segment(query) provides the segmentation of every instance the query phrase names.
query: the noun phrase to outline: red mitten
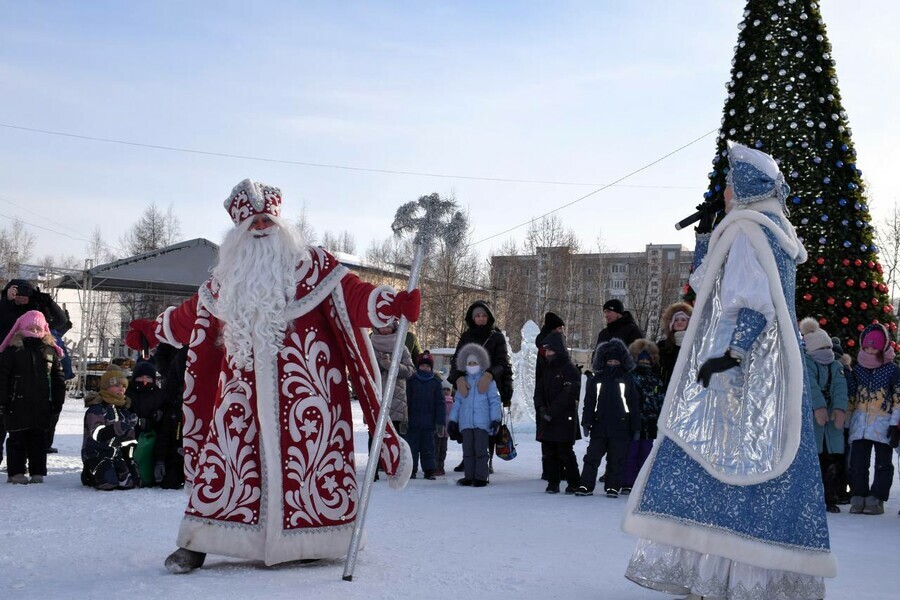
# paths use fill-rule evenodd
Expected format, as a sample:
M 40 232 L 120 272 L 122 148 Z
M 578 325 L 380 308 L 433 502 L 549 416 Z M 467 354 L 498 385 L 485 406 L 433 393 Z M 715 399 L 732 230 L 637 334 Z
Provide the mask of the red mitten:
M 406 291 L 401 291 L 396 294 L 392 306 L 392 314 L 397 317 L 404 316 L 411 322 L 416 322 L 419 316 L 421 305 L 421 295 L 419 289 L 415 289 L 410 292 Z
M 147 348 L 154 348 L 158 343 L 155 333 L 156 323 L 154 320 L 144 319 L 138 319 L 131 321 L 129 331 L 126 333 L 125 340 L 126 345 L 130 348 L 140 351 L 145 349 L 145 343 Z

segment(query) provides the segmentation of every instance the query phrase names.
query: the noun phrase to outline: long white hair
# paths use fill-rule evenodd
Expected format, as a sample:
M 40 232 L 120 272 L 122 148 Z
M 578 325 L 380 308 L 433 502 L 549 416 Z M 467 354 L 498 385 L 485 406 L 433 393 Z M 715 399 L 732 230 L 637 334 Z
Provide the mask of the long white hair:
M 288 323 L 283 311 L 296 294 L 296 270 L 303 261 L 309 259 L 306 241 L 298 229 L 278 217 L 271 217 L 275 225 L 264 230 L 254 231 L 249 230 L 252 219 L 248 219 L 228 232 L 219 249 L 218 261 L 211 274 L 219 286 L 218 292 L 217 313 L 223 323 L 222 339 L 230 364 L 234 367 L 250 370 L 254 367 L 254 339 L 258 345 L 257 350 L 265 350 L 265 355 L 273 355 L 282 349 Z

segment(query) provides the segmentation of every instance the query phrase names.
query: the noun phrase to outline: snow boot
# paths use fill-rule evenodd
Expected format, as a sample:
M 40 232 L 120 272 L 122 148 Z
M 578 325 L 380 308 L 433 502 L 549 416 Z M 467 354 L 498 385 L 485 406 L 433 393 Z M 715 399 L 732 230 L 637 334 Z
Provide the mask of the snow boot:
M 865 505 L 865 498 L 861 496 L 853 496 L 851 499 L 851 506 L 849 512 L 851 514 L 860 514 L 863 512 Z
M 560 491 L 559 484 L 549 483 L 548 484 L 545 490 L 545 493 L 552 494 L 558 494 Z
M 18 474 L 9 476 L 7 482 L 14 484 L 28 484 L 29 482 L 28 478 L 23 474 Z
M 574 495 L 578 497 L 591 496 L 593 495 L 593 491 L 588 489 L 587 487 L 582 485 L 578 487 L 574 490 Z
M 436 479 L 435 474 L 433 470 L 425 470 L 423 476 L 424 480 L 434 480 Z
M 464 464 L 462 460 L 457 466 L 453 468 L 454 473 L 455 472 L 463 472 L 464 470 Z
M 33 484 L 37 484 L 45 482 L 42 475 L 34 475 L 30 477 L 29 483 Z
M 472 484 L 473 487 L 484 487 L 488 485 L 489 481 L 485 480 L 475 480 Z
M 619 492 L 617 489 L 613 488 L 609 488 L 605 490 L 606 496 L 609 498 L 618 498 L 619 496 Z
M 879 515 L 884 514 L 884 510 L 883 501 L 873 496 L 869 496 L 865 501 L 865 505 L 862 511 L 862 514 L 873 515 Z
M 183 548 L 179 548 L 165 559 L 165 567 L 170 573 L 177 574 L 183 574 L 202 566 L 206 557 L 206 553 L 196 552 Z
M 467 478 L 463 478 L 456 481 L 457 485 L 467 487 L 469 487 L 473 485 L 473 481 Z

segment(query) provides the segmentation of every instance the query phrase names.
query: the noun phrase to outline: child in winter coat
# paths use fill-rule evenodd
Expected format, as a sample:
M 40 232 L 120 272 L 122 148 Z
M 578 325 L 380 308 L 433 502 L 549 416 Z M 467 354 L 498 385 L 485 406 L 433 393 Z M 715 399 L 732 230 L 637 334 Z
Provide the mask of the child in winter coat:
M 128 401 L 126 405 L 139 419 L 138 424 L 135 429 L 135 435 L 138 442 L 134 451 L 134 460 L 140 471 L 142 486 L 151 486 L 155 483 L 154 476 L 154 449 L 157 431 L 162 415 L 162 406 L 164 402 L 164 394 L 156 382 L 156 366 L 153 362 L 146 360 L 141 360 L 134 366 L 126 393 Z
M 115 365 L 111 365 L 101 377 L 99 393 L 90 392 L 85 397 L 86 412 L 84 420 L 84 433 L 82 451 L 83 469 L 81 477 L 82 483 L 100 490 L 131 489 L 140 485 L 140 477 L 132 456 L 136 442 L 135 433 L 138 417 L 126 407 L 127 399 L 125 394 L 128 384 L 128 378 L 124 371 Z
M 463 447 L 463 467 L 464 477 L 456 482 L 460 486 L 484 487 L 489 483 L 488 454 L 488 438 L 499 431 L 501 420 L 501 398 L 496 384 L 492 379 L 488 384 L 486 392 L 480 392 L 478 384 L 484 373 L 491 365 L 490 358 L 486 350 L 480 344 L 470 343 L 461 347 L 457 353 L 457 370 L 465 373 L 467 394 L 457 391 L 451 413 L 448 428 L 451 437 L 455 439 L 461 436 Z
M 446 474 L 445 469 L 445 463 L 448 445 L 448 437 L 446 429 L 454 400 L 453 395 L 453 385 L 447 380 L 443 380 L 441 384 L 445 409 L 445 417 L 443 431 L 439 426 L 436 430 L 435 437 L 436 469 L 434 474 L 437 476 L 443 476 Z
M 581 484 L 575 492 L 575 496 L 588 496 L 593 494 L 598 469 L 603 457 L 607 455 L 607 467 L 605 479 L 605 490 L 608 497 L 617 498 L 620 491 L 629 440 L 639 435 L 641 424 L 640 406 L 641 394 L 631 375 L 635 365 L 624 343 L 616 337 L 597 346 L 593 361 L 593 382 L 586 394 L 582 417 L 582 427 L 585 435 L 590 437 L 581 475 Z
M 9 437 L 7 443 L 7 460 L 8 482 L 16 484 L 41 483 L 46 475 L 47 431 L 51 424 L 53 413 L 61 411 L 65 397 L 65 383 L 60 361 L 63 352 L 55 343 L 43 313 L 34 309 L 18 318 L 0 347 L 0 419 L 4 420 Z M 25 476 L 26 466 L 31 478 Z
M 641 421 L 640 436 L 629 442 L 622 484 L 621 493 L 626 494 L 630 492 L 638 473 L 649 455 L 657 435 L 657 423 L 665 395 L 665 385 L 659 371 L 660 365 L 660 350 L 656 344 L 646 339 L 638 339 L 629 346 L 628 350 L 636 365 L 632 376 L 641 393 L 642 402 L 640 409 Z
M 545 493 L 558 494 L 563 471 L 568 483 L 566 494 L 573 494 L 580 484 L 577 460 L 574 451 L 574 442 L 581 438 L 578 423 L 577 412 L 581 386 L 581 375 L 569 356 L 562 333 L 554 331 L 544 337 L 541 348 L 544 360 L 540 379 L 536 381 L 534 397 L 535 408 L 538 415 L 536 437 L 541 443 L 542 462 L 543 472 L 548 482 Z
M 860 351 L 849 382 L 849 405 L 851 456 L 851 514 L 883 514 L 893 477 L 892 452 L 889 443 L 890 429 L 900 423 L 900 368 L 892 362 L 895 354 L 890 345 L 887 330 L 880 323 L 873 323 L 866 327 L 860 335 Z M 875 455 L 875 472 L 871 488 L 869 484 L 869 467 L 873 450 Z
M 421 461 L 424 479 L 435 480 L 435 447 L 434 442 L 436 433 L 444 433 L 446 413 L 440 381 L 433 374 L 433 360 L 429 352 L 424 352 L 419 358 L 416 373 L 406 383 L 406 396 L 409 418 L 409 425 L 405 438 L 410 447 L 413 465 L 411 478 L 415 478 L 418 462 Z
M 811 406 L 814 412 L 814 433 L 817 445 L 825 495 L 826 511 L 839 514 L 838 500 L 839 486 L 842 479 L 844 453 L 844 422 L 848 406 L 847 385 L 840 362 L 836 360 L 831 340 L 826 331 L 821 329 L 816 319 L 807 316 L 799 324 L 805 347 L 805 365 L 809 381 Z

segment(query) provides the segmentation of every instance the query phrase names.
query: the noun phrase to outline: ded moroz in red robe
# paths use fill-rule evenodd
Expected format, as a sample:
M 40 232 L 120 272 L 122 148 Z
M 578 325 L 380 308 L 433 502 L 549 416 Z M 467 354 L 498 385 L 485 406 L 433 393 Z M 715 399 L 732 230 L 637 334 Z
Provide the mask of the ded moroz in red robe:
M 260 344 L 254 344 L 254 371 L 230 368 L 219 339 L 222 323 L 216 316 L 218 284 L 210 278 L 194 297 L 177 307 L 171 307 L 157 318 L 156 337 L 174 346 L 189 345 L 184 396 L 184 442 L 185 476 L 191 492 L 177 540 L 178 546 L 196 551 L 264 561 L 268 565 L 307 558 L 338 558 L 346 555 L 357 511 L 358 491 L 354 465 L 353 428 L 347 373 L 359 400 L 367 426 L 373 431 L 378 416 L 382 382 L 366 329 L 390 323 L 394 289 L 364 283 L 323 249 L 309 247 L 310 259 L 298 266 L 296 295 L 285 311 L 285 320 L 291 322 L 277 356 Z M 392 487 L 404 487 L 411 471 L 410 450 L 388 421 L 381 457 Z

